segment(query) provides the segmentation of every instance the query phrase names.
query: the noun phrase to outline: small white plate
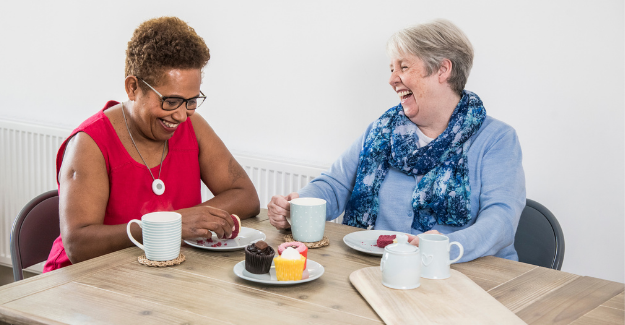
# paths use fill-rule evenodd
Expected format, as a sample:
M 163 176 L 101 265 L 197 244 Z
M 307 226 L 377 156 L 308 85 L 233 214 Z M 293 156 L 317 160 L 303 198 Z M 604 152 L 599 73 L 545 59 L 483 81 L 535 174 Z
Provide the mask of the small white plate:
M 245 262 L 244 260 L 236 264 L 233 270 L 236 275 L 241 278 L 249 281 L 266 284 L 275 285 L 292 285 L 312 281 L 320 277 L 324 272 L 324 267 L 318 263 L 308 259 L 307 262 L 307 269 L 304 271 L 302 280 L 290 281 L 277 281 L 276 272 L 273 262 L 269 273 L 261 274 L 254 274 L 245 270 Z
M 191 246 L 203 249 L 219 251 L 229 251 L 243 249 L 250 244 L 257 241 L 266 239 L 266 235 L 261 231 L 254 229 L 245 227 L 241 227 L 239 234 L 235 239 L 219 239 L 214 232 L 210 239 L 204 238 L 197 238 L 189 240 L 184 240 L 184 242 Z
M 384 248 L 377 247 L 377 240 L 380 235 L 391 235 L 406 234 L 402 232 L 379 230 L 367 230 L 365 231 L 360 231 L 354 232 L 344 236 L 343 241 L 347 245 L 351 248 L 368 254 L 382 256 L 384 252 Z

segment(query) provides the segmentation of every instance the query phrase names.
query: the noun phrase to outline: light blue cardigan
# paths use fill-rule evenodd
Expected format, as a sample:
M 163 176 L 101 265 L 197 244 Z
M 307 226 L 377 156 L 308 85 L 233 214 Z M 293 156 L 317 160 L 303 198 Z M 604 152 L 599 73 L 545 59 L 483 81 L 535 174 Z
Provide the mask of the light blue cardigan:
M 472 218 L 466 226 L 458 227 L 436 224 L 433 229 L 447 235 L 451 241 L 458 241 L 464 246 L 464 255 L 458 262 L 470 261 L 479 257 L 491 255 L 513 260 L 519 260 L 514 245 L 514 237 L 521 213 L 525 205 L 526 196 L 524 171 L 522 165 L 522 154 L 519 141 L 514 128 L 487 115 L 479 131 L 471 138 L 472 144 L 467 154 L 469 162 L 469 178 L 471 189 L 471 212 Z M 301 197 L 316 197 L 327 200 L 327 220 L 333 220 L 343 213 L 354 186 L 360 153 L 366 136 L 371 128 L 371 124 L 367 129 L 340 157 L 329 169 L 298 192 Z M 374 229 L 398 231 L 417 235 L 422 232 L 410 227 L 413 219 L 412 194 L 416 185 L 416 177 L 406 175 L 392 166 L 381 186 L 379 194 L 379 211 Z M 457 257 L 459 251 L 454 244 L 451 251 L 451 259 Z

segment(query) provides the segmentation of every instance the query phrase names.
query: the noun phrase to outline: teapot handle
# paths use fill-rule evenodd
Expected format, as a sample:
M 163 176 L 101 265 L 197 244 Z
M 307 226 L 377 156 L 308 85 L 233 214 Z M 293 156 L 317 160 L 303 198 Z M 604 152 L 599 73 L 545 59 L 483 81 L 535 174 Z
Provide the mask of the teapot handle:
M 380 263 L 380 269 L 383 273 L 384 269 L 384 265 L 387 258 L 388 260 L 388 254 L 384 253 Z

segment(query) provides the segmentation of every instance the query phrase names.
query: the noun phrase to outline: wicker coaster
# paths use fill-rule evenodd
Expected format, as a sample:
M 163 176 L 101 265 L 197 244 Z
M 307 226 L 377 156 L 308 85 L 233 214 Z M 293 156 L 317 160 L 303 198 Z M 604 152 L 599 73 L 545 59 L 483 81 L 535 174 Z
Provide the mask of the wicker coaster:
M 323 247 L 329 245 L 329 240 L 325 235 L 322 240 L 315 242 L 301 242 L 310 249 Z M 295 241 L 292 235 L 293 234 L 287 234 L 283 237 L 284 242 L 291 242 Z
M 175 259 L 167 261 L 154 261 L 147 259 L 145 255 L 141 255 L 141 256 L 137 258 L 139 263 L 147 266 L 160 267 L 165 267 L 169 266 L 178 265 L 185 261 L 185 257 L 181 252 L 180 255 Z

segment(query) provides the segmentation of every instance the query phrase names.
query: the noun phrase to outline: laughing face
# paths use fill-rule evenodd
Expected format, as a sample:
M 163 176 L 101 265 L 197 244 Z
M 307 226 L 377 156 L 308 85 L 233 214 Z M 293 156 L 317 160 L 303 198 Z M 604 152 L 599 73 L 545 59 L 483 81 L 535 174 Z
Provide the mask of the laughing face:
M 410 120 L 419 125 L 418 120 L 427 121 L 434 112 L 432 112 L 433 102 L 437 96 L 439 84 L 439 80 L 438 76 L 435 72 L 428 76 L 422 60 L 416 56 L 409 54 L 405 54 L 400 57 L 392 58 L 390 66 L 391 74 L 389 81 L 390 85 L 400 98 L 405 114 Z
M 135 99 L 134 112 L 133 117 L 140 133 L 145 137 L 152 140 L 161 141 L 167 140 L 172 137 L 178 126 L 194 113 L 194 110 L 187 110 L 185 103 L 173 111 L 166 111 L 162 109 L 162 102 L 160 96 L 148 87 L 147 91 L 139 91 Z M 158 86 L 151 86 L 164 97 L 176 97 L 187 99 L 195 97 L 200 95 L 201 73 L 200 69 L 189 69 L 185 70 L 177 69 L 173 69 L 165 72 Z

